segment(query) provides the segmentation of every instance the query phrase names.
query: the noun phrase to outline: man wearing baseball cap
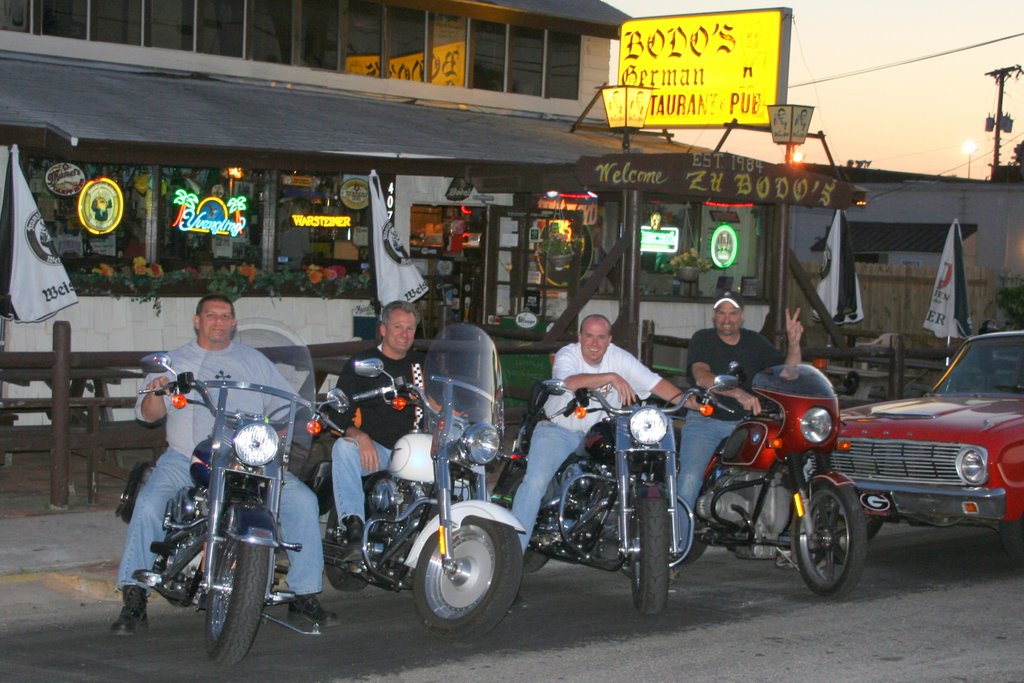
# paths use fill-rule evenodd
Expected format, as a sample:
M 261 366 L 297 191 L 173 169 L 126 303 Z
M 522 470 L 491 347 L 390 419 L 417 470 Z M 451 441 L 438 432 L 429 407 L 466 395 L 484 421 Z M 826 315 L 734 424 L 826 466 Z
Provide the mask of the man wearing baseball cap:
M 715 376 L 723 374 L 736 375 L 740 381 L 740 386 L 718 394 L 724 406 L 711 416 L 703 416 L 694 409 L 688 409 L 679 442 L 680 463 L 677 494 L 692 510 L 700 490 L 704 473 L 718 444 L 731 434 L 745 413 L 759 414 L 761 410 L 759 399 L 750 389 L 749 382 L 755 374 L 765 368 L 780 364 L 795 365 L 801 362 L 800 344 L 803 330 L 799 308 L 792 314 L 786 309 L 787 352 L 785 356 L 759 333 L 743 329 L 744 303 L 738 293 L 727 290 L 718 297 L 713 306 L 713 327 L 697 331 L 690 340 L 688 355 L 688 374 L 691 381 L 705 388 L 713 385 Z

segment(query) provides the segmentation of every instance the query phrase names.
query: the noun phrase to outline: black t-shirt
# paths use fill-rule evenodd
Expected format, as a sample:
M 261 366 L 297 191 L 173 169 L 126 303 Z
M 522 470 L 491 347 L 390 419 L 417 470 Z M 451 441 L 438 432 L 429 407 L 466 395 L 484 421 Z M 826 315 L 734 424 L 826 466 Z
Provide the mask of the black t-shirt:
M 786 357 L 761 334 L 747 330 L 741 329 L 739 342 L 733 346 L 721 340 L 714 328 L 708 328 L 697 331 L 690 340 L 687 363 L 688 377 L 694 382 L 692 367 L 694 363 L 701 362 L 706 363 L 715 375 L 730 374 L 738 376 L 744 389 L 751 392 L 750 383 L 754 375 L 765 368 L 784 363 Z M 732 420 L 738 417 L 725 411 L 713 414 L 720 419 Z M 739 370 L 731 369 L 729 364 L 738 362 Z M 738 403 L 729 398 L 725 403 L 735 403 L 734 407 L 738 407 Z
M 399 412 L 379 396 L 352 405 L 348 412 L 341 414 L 336 422 L 343 429 L 353 425 L 367 433 L 374 441 L 391 450 L 399 438 L 412 430 L 417 421 L 418 410 L 412 402 Z M 337 386 L 350 396 L 387 385 L 387 377 L 368 378 L 357 375 L 354 370 L 354 361 L 369 358 L 377 358 L 383 361 L 385 371 L 394 377 L 402 377 L 407 384 L 417 383 L 422 386 L 423 355 L 411 350 L 402 361 L 387 358 L 377 347 L 354 355 L 346 365 L 338 379 Z

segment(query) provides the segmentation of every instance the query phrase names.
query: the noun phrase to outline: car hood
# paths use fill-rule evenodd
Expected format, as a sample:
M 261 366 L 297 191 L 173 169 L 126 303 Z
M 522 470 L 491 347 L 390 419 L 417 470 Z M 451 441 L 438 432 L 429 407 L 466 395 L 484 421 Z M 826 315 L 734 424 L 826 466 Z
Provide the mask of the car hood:
M 988 398 L 967 395 L 927 397 L 865 405 L 843 411 L 841 433 L 845 437 L 908 438 L 912 439 L 944 441 L 963 439 L 964 432 L 991 433 L 1011 429 L 1020 429 L 1024 424 L 1024 398 Z

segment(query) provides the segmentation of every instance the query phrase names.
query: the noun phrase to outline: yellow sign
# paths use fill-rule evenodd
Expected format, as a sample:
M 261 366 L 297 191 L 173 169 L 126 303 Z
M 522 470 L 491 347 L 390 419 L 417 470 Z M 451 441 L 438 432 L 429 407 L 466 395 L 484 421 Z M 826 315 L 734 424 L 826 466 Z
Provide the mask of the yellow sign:
M 318 228 L 344 228 L 351 227 L 352 223 L 352 216 L 346 216 L 312 215 L 302 214 L 291 214 L 293 226 L 297 227 Z
M 80 222 L 91 234 L 103 235 L 111 232 L 120 224 L 123 214 L 124 206 L 123 195 L 117 183 L 109 178 L 102 177 L 88 181 L 79 194 L 77 210 Z
M 791 9 L 781 8 L 720 14 L 689 15 L 634 20 L 623 24 L 620 36 L 618 82 L 623 85 L 647 86 L 656 89 L 651 93 L 646 122 L 648 127 L 719 126 L 735 120 L 741 124 L 764 125 L 769 123 L 768 104 L 785 103 L 787 91 Z

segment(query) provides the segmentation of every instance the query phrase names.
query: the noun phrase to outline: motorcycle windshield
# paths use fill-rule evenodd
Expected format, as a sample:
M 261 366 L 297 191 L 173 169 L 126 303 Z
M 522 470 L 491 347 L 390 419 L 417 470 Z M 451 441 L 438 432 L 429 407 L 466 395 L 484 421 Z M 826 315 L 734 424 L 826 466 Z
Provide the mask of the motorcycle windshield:
M 432 343 L 425 361 L 425 391 L 432 410 L 427 410 L 429 430 L 436 435 L 443 421 L 457 422 L 466 426 L 479 423 L 490 423 L 503 435 L 502 382 L 501 371 L 497 353 L 493 343 L 486 333 L 474 326 L 466 324 L 455 324 L 443 329 Z
M 802 364 L 798 365 L 779 365 L 766 368 L 755 375 L 752 382 L 752 388 L 756 391 L 790 394 L 814 398 L 829 398 L 835 395 L 833 386 L 823 374 L 811 365 Z
M 280 376 L 273 386 L 279 389 L 289 390 L 313 405 L 317 390 L 313 363 L 307 346 L 303 340 L 282 324 L 268 320 L 243 320 L 238 323 L 235 340 L 258 350 L 271 361 Z M 298 471 L 306 463 L 313 436 L 306 430 L 306 423 L 312 415 L 309 409 L 299 406 L 296 412 L 294 434 L 289 464 L 289 470 Z M 272 409 L 286 410 L 287 401 L 277 398 L 270 398 Z

